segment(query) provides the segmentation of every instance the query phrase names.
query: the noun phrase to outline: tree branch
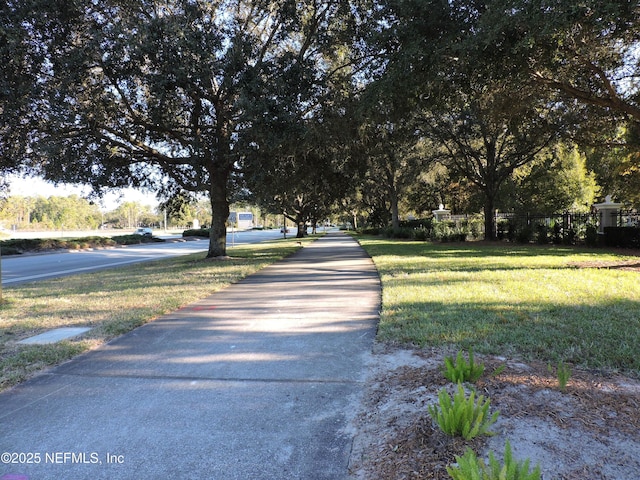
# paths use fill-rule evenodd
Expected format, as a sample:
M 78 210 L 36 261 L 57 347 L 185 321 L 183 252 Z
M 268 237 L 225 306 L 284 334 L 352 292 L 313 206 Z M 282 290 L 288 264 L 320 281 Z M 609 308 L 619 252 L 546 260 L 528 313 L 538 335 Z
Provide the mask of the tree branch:
M 596 96 L 591 92 L 583 90 L 568 83 L 549 78 L 540 72 L 532 72 L 531 76 L 535 82 L 564 93 L 584 103 L 611 109 L 631 116 L 640 121 L 640 107 L 629 104 L 619 97 L 609 82 L 609 92 L 611 96 L 607 97 Z

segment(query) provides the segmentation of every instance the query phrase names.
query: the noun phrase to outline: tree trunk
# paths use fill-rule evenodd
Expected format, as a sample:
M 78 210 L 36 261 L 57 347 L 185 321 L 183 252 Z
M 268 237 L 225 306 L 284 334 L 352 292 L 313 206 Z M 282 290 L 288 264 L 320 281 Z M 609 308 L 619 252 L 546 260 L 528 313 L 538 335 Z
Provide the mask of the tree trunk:
M 494 211 L 494 201 L 493 196 L 487 195 L 485 199 L 484 210 L 484 218 L 485 234 L 484 236 L 485 240 L 496 240 L 496 233 Z
M 209 243 L 209 248 L 207 258 L 221 257 L 226 255 L 226 225 L 229 215 L 229 203 L 227 197 L 227 178 L 223 175 L 216 175 L 212 177 L 210 191 L 210 201 L 212 209 L 212 216 Z
M 297 223 L 297 233 L 296 238 L 303 238 L 306 234 L 306 221 L 299 219 L 298 219 L 296 223 Z
M 397 192 L 394 185 L 391 189 L 389 197 L 390 201 L 391 213 L 392 227 L 394 231 L 398 231 L 400 227 L 400 223 L 398 201 L 398 197 Z

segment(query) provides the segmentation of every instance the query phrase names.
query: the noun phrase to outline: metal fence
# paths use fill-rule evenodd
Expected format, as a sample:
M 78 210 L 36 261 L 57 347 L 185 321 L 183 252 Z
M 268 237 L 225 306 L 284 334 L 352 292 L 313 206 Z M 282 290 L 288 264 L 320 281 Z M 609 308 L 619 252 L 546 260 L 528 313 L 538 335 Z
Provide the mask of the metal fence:
M 626 211 L 621 211 L 616 215 L 617 226 L 622 227 L 626 226 L 633 227 L 640 227 L 640 213 L 636 210 L 624 210 Z
M 580 244 L 592 246 L 608 245 L 607 236 L 623 237 L 632 236 L 632 245 L 640 247 L 640 215 L 637 210 L 621 210 L 612 214 L 600 212 L 583 213 L 579 212 L 568 212 L 549 214 L 534 214 L 496 213 L 494 238 L 519 243 L 559 244 L 572 245 Z M 401 222 L 400 229 L 370 229 L 370 233 L 375 231 L 391 237 L 412 238 L 419 240 L 455 241 L 485 238 L 483 214 L 451 215 L 439 220 L 433 218 L 415 219 Z M 608 228 L 618 227 L 636 227 L 627 229 L 620 233 L 605 234 Z M 609 219 L 602 215 L 612 215 Z
M 621 210 L 610 214 L 610 221 L 603 219 L 604 212 L 594 213 L 567 212 L 541 215 L 528 214 L 496 213 L 496 238 L 517 241 L 524 243 L 534 241 L 541 244 L 551 243 L 562 244 L 568 244 L 585 243 L 594 245 L 598 243 L 598 236 L 603 233 L 602 225 L 611 225 L 621 227 L 636 227 L 640 225 L 640 215 L 637 210 Z

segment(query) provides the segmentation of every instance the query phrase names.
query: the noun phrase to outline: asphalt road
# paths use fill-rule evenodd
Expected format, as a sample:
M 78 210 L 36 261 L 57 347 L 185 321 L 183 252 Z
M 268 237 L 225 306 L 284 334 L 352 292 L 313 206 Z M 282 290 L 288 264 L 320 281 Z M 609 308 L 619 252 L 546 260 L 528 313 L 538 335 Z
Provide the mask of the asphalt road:
M 20 256 L 3 257 L 1 261 L 2 275 L 2 285 L 12 285 L 115 267 L 141 262 L 208 251 L 208 239 L 194 241 L 158 243 L 101 250 L 56 253 Z M 227 237 L 227 248 L 232 249 L 234 245 L 259 242 L 283 237 L 279 230 L 269 230 L 259 231 L 252 231 L 229 233 Z

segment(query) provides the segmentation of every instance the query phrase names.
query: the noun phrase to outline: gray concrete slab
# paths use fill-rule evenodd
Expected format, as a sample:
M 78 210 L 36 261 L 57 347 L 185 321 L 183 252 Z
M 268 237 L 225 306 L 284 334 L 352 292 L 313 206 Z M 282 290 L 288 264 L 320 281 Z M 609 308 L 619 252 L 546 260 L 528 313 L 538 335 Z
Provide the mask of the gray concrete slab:
M 87 332 L 92 329 L 88 327 L 63 327 L 61 328 L 53 329 L 44 333 L 27 338 L 16 343 L 21 344 L 30 345 L 37 344 L 45 344 L 56 343 L 63 340 L 75 337 Z
M 179 478 L 208 479 L 346 479 L 352 437 L 349 424 L 366 375 L 366 363 L 376 331 L 381 289 L 374 265 L 357 243 L 344 234 L 330 234 L 286 259 L 214 295 L 146 325 L 114 341 L 0 395 L 0 475 L 22 475 L 32 479 L 150 479 Z

